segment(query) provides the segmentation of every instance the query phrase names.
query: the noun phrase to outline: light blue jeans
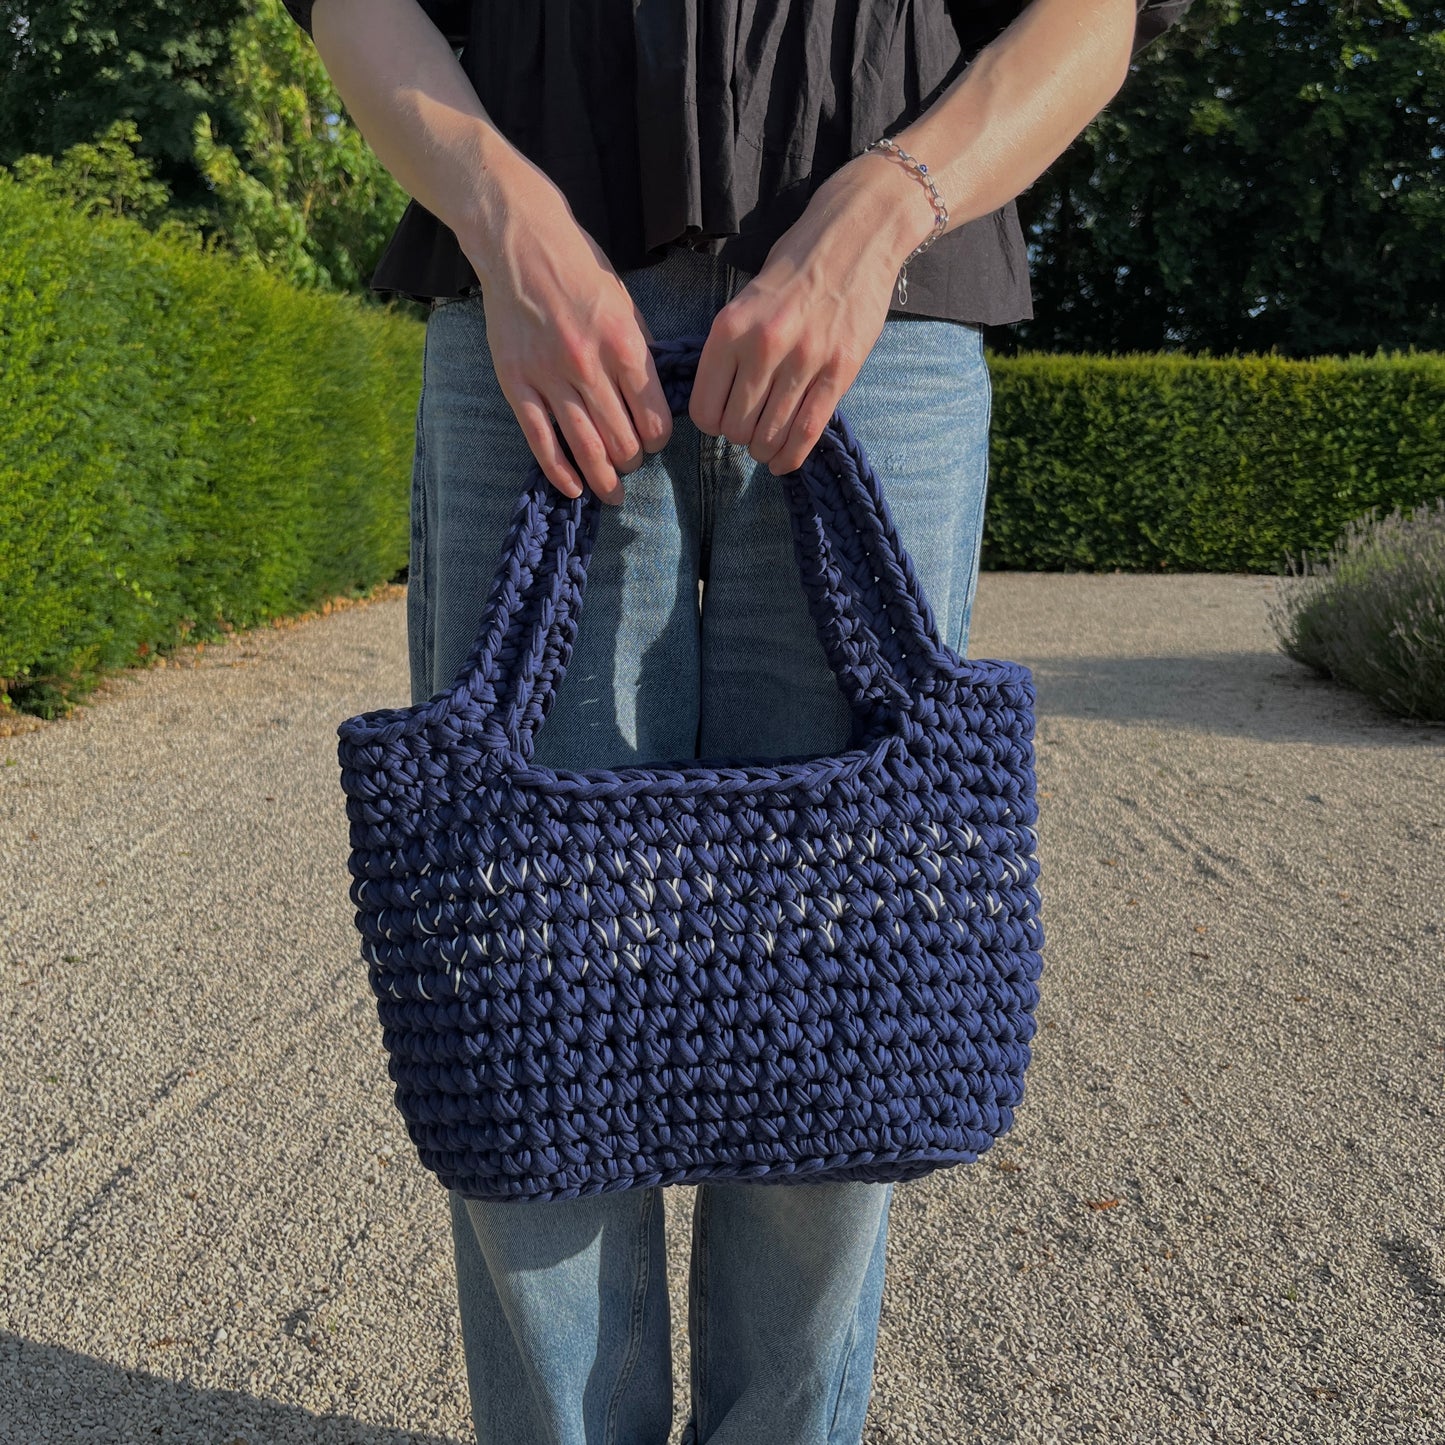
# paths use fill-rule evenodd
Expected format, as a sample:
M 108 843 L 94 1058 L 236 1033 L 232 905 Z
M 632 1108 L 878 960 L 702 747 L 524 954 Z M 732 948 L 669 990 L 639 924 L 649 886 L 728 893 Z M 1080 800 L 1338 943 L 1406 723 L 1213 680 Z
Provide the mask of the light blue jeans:
M 536 763 L 583 768 L 723 755 L 783 756 L 843 748 L 851 722 L 807 610 L 778 481 L 740 445 L 700 433 L 683 410 L 666 447 L 625 478 L 622 506 L 603 507 L 572 659 L 536 741 Z M 554 1201 L 450 1199 L 464 1353 L 478 1445 L 667 1445 L 672 1415 L 671 1345 L 661 1189 L 655 1186 Z M 871 1392 L 893 1183 L 710 1181 L 695 1186 L 689 1294 L 691 1409 L 680 1445 L 858 1445 Z M 408 634 L 413 702 L 425 700 L 453 680 L 472 646 L 510 515 L 533 456 L 494 375 L 480 296 L 442 300 L 428 317 L 413 477 Z M 912 557 L 945 641 L 965 653 L 985 508 L 991 393 L 980 328 L 944 319 L 892 316 L 840 405 L 882 481 L 901 541 Z M 660 264 L 621 273 L 656 339 L 707 332 L 718 311 L 751 279 L 711 254 L 677 246 Z

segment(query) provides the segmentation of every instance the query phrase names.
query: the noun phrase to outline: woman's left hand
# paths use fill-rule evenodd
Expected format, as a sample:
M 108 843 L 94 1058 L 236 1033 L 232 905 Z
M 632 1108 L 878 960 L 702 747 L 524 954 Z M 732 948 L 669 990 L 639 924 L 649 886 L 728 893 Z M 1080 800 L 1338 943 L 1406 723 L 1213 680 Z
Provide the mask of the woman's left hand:
M 902 167 L 885 156 L 867 152 L 841 167 L 816 190 L 802 216 L 774 243 L 761 269 L 716 315 L 700 354 L 687 412 L 702 432 L 725 436 L 778 476 L 798 469 L 809 455 L 881 334 L 903 257 L 921 240 L 933 215 L 926 193 Z

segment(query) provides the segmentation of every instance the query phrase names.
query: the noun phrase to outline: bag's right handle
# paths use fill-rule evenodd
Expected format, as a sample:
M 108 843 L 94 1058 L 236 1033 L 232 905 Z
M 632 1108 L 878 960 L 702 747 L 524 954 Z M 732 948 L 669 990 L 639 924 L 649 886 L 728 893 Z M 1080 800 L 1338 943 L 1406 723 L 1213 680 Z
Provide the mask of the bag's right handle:
M 872 734 L 895 710 L 966 671 L 966 662 L 940 639 L 932 608 L 898 532 L 880 481 L 845 414 L 838 408 L 801 470 L 781 478 L 790 507 L 797 560 L 814 621 L 830 663 L 855 713 L 855 738 Z

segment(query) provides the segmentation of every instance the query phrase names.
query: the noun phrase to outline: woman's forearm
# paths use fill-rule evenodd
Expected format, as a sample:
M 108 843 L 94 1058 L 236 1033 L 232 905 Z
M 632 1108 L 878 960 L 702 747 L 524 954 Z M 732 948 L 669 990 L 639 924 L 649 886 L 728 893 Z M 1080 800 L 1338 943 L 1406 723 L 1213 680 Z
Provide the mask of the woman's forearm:
M 356 125 L 385 168 L 410 195 L 454 232 L 480 277 L 492 269 L 518 200 L 527 193 L 551 191 L 557 204 L 565 205 L 552 182 L 501 133 L 487 114 L 451 46 L 415 0 L 316 0 L 312 10 L 312 38 L 328 73 Z
M 452 230 L 481 283 L 487 345 L 498 385 L 544 474 L 562 493 L 575 498 L 588 488 L 606 503 L 622 501 L 621 479 L 667 443 L 673 417 L 648 345 L 647 322 L 601 249 L 577 222 L 561 189 L 493 124 L 445 36 L 416 0 L 314 0 L 310 12 L 312 39 L 346 107 L 385 168 L 411 196 Z
M 1121 87 L 1127 77 L 1137 11 L 1136 0 L 1034 0 L 971 63 L 929 109 L 893 136 L 902 148 L 925 163 L 946 204 L 949 218 L 943 234 L 999 208 L 1031 185 L 1059 157 Z M 871 151 L 845 166 L 875 204 L 880 236 L 899 262 L 933 230 L 934 211 L 925 189 L 895 155 Z

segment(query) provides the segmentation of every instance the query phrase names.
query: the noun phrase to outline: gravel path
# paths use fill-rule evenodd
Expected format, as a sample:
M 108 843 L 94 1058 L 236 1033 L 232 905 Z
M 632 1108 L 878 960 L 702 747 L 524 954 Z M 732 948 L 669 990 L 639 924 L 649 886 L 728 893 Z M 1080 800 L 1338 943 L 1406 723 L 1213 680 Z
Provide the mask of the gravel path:
M 1027 661 L 1036 675 L 1045 968 L 1035 1060 L 1015 1129 L 982 1161 L 898 1186 L 868 1442 L 1445 1442 L 1445 730 L 1401 724 L 1275 651 L 1264 612 L 1276 584 L 1270 577 L 985 574 L 974 611 L 972 654 Z M 415 1159 L 394 1105 L 349 904 L 334 728 L 342 716 L 407 700 L 400 592 L 288 627 L 247 633 L 162 668 L 115 678 L 74 718 L 0 740 L 0 1045 L 8 1074 L 0 1148 L 0 1439 L 6 1445 L 471 1442 L 444 1195 Z M 691 1188 L 667 1189 L 679 1425 L 686 1391 L 685 1278 Z

